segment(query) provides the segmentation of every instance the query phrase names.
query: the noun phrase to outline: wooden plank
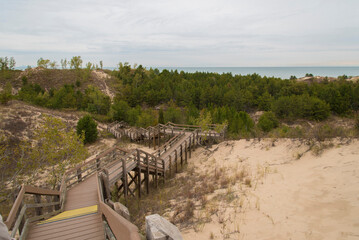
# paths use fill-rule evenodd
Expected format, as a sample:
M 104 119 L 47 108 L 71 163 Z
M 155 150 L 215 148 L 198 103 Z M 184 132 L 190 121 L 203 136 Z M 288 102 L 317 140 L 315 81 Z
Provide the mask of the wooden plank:
M 138 190 L 138 197 L 141 198 L 141 171 L 140 156 L 140 151 L 137 151 L 137 163 L 138 167 L 137 165 L 138 171 L 137 176 L 138 180 L 137 184 Z
M 5 222 L 5 223 L 9 230 L 10 229 L 11 229 L 16 217 L 20 207 L 22 203 L 25 192 L 25 186 L 23 185 L 15 201 Z

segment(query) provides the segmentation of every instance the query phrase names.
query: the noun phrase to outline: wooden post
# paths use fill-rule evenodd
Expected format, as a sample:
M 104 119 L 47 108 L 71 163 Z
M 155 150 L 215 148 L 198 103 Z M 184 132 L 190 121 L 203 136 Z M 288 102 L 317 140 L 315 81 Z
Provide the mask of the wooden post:
M 169 155 L 169 172 L 171 178 L 172 176 L 172 162 L 171 155 Z
M 146 186 L 147 194 L 149 194 L 149 160 L 147 152 L 146 155 L 146 166 L 147 164 L 146 169 Z
M 97 157 L 96 161 L 96 165 L 97 171 L 100 167 L 100 161 Z
M 59 195 L 55 195 L 54 197 L 53 195 L 53 201 L 55 202 L 59 202 L 60 200 L 60 196 Z M 60 209 L 60 205 L 55 205 L 54 208 L 55 211 Z M 51 195 L 50 197 L 49 195 L 50 198 L 47 200 L 50 200 L 49 202 L 51 202 Z
M 78 170 L 77 168 L 77 173 L 78 183 L 81 182 L 82 178 L 81 168 L 79 168 Z
M 178 170 L 178 167 L 177 164 L 178 166 L 177 161 L 177 148 L 175 151 L 175 170 L 177 174 Z
M 154 159 L 155 163 L 155 186 L 157 189 L 158 185 L 158 169 L 157 158 Z
M 42 207 L 37 207 L 36 209 L 35 207 L 35 212 L 36 216 L 38 216 L 42 215 Z M 34 202 L 37 203 L 41 203 L 41 195 L 36 195 L 38 194 L 34 195 Z
M 122 164 L 123 176 L 123 180 L 122 180 L 124 187 L 124 195 L 125 201 L 127 204 L 128 189 L 128 185 L 127 172 L 127 168 L 125 159 L 122 159 Z
M 151 138 L 150 140 L 151 132 L 151 128 L 149 128 L 148 133 L 148 138 L 149 142 L 148 146 L 150 149 L 151 145 Z
M 155 129 L 153 129 L 153 144 L 154 150 L 156 150 L 156 146 L 155 135 Z
M 138 174 L 137 178 L 138 176 L 138 197 L 141 198 L 141 173 L 140 158 L 140 153 L 137 149 L 137 162 Z
M 162 166 L 163 176 L 163 183 L 165 183 L 166 179 L 166 173 L 165 162 L 162 158 L 162 164 L 163 168 Z
M 187 146 L 187 139 L 185 142 L 185 149 L 184 147 L 185 153 L 185 163 L 187 163 L 187 149 L 188 151 Z
M 181 143 L 180 148 L 180 152 L 181 164 L 181 168 L 183 165 L 183 148 Z
M 160 132 L 161 134 L 160 130 L 159 125 L 158 128 L 158 147 L 160 147 Z
M 192 145 L 191 142 L 191 137 L 190 135 L 189 142 L 189 158 L 191 158 L 191 150 L 192 152 L 191 145 Z M 186 161 L 186 163 L 187 163 L 187 162 Z

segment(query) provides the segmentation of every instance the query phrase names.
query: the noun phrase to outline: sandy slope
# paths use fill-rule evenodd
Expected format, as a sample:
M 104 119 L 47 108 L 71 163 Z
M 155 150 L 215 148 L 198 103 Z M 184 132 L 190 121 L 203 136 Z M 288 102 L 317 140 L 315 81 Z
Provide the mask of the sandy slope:
M 196 232 L 193 228 L 181 230 L 185 239 L 313 239 L 359 239 L 359 140 L 348 141 L 334 141 L 332 147 L 325 150 L 320 156 L 316 156 L 309 150 L 310 144 L 297 140 L 281 139 L 276 141 L 270 140 L 257 141 L 253 140 L 248 141 L 244 140 L 220 143 L 218 150 L 208 156 L 208 152 L 201 150 L 197 150 L 196 157 L 191 159 L 191 164 L 195 166 L 196 171 L 207 171 L 209 175 L 213 169 L 223 167 L 228 176 L 236 177 L 236 172 L 245 169 L 251 182 L 250 187 L 237 179 L 235 184 L 224 191 L 216 191 L 215 194 L 230 194 L 234 195 L 234 200 L 213 200 L 208 204 L 216 207 L 216 213 L 211 216 L 211 221 L 200 228 L 196 227 Z M 212 150 L 217 149 L 215 145 Z

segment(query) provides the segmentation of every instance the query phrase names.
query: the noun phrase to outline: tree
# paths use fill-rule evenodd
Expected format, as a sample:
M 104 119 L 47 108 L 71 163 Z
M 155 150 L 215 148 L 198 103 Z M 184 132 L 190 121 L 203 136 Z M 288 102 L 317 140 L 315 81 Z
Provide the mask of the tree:
M 257 126 L 262 130 L 266 132 L 268 132 L 274 128 L 278 127 L 279 123 L 278 120 L 273 112 L 264 112 L 259 119 Z
M 72 130 L 67 128 L 65 124 L 59 119 L 47 116 L 45 116 L 40 123 L 39 127 L 34 131 L 33 142 L 24 140 L 19 142 L 14 140 L 5 138 L 0 135 L 0 174 L 1 178 L 0 187 L 0 192 L 5 188 L 11 187 L 14 188 L 22 184 L 31 184 L 35 180 L 37 175 L 45 170 L 47 173 L 46 181 L 53 189 L 60 185 L 61 177 L 65 170 L 74 166 L 86 158 L 88 154 L 86 149 L 83 144 L 82 139 Z
M 65 59 L 61 59 L 60 63 L 61 62 L 62 69 L 66 69 L 67 67 L 68 61 L 67 63 L 66 57 Z
M 50 64 L 50 60 L 49 59 L 45 59 L 41 58 L 39 60 L 38 58 L 37 65 L 39 67 L 46 68 L 46 69 L 48 68 Z
M 70 68 L 73 69 L 80 69 L 82 66 L 83 60 L 82 62 L 81 56 L 75 56 L 71 59 L 70 64 Z
M 100 68 L 103 69 L 103 61 L 101 59 L 100 64 Z
M 53 61 L 49 63 L 49 65 L 52 69 L 56 69 L 57 67 L 58 66 L 56 61 Z
M 76 129 L 77 129 L 77 134 L 80 136 L 84 136 L 84 143 L 91 143 L 97 140 L 98 134 L 97 130 L 97 126 L 96 122 L 92 119 L 90 115 L 86 115 L 83 117 L 78 121 Z
M 61 176 L 69 166 L 71 167 L 85 159 L 87 156 L 87 151 L 82 142 L 84 140 L 72 130 L 67 129 L 66 125 L 59 119 L 51 117 L 45 116 L 45 119 L 40 128 L 35 131 L 35 140 L 37 143 L 36 147 L 31 150 L 30 157 L 41 164 L 39 167 L 51 166 L 49 183 L 54 187 L 59 185 L 61 180 Z
M 4 71 L 7 70 L 8 70 L 9 66 L 9 61 L 8 57 L 1 57 L 0 60 L 0 70 Z
M 16 62 L 14 58 L 15 57 L 11 57 L 9 63 L 9 69 L 12 70 L 13 70 L 16 64 Z
M 115 120 L 120 121 L 124 121 L 128 122 L 128 112 L 130 109 L 129 105 L 125 101 L 121 100 L 117 101 L 117 99 L 111 107 L 112 111 L 111 110 L 112 115 L 112 119 Z

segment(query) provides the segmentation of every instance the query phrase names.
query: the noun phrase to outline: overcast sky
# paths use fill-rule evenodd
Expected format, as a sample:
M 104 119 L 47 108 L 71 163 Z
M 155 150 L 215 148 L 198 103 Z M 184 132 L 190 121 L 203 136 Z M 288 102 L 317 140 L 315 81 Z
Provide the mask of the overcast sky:
M 146 66 L 215 67 L 278 66 L 359 66 L 359 0 L 179 0 L 70 0 L 0 0 L 0 56 L 14 56 L 18 65 L 35 65 L 39 57 L 59 61 L 63 58 L 69 59 L 73 56 L 81 55 L 84 61 L 98 62 L 102 59 L 106 67 L 114 67 L 120 62 L 138 63 Z

